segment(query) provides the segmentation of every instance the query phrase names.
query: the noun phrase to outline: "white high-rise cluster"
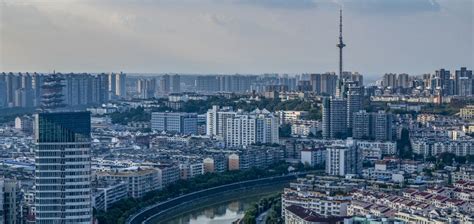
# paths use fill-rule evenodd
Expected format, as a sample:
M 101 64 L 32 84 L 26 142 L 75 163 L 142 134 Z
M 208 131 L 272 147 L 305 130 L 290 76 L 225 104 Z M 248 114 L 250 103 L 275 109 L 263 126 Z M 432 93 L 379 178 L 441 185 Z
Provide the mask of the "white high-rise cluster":
M 261 110 L 257 109 L 249 113 L 246 113 L 242 111 L 234 111 L 230 108 L 226 107 L 222 108 L 215 106 L 207 112 L 207 135 L 220 138 L 225 142 L 226 147 L 243 147 L 257 143 L 268 143 L 270 144 L 279 142 L 278 129 L 279 124 L 277 116 L 265 109 Z

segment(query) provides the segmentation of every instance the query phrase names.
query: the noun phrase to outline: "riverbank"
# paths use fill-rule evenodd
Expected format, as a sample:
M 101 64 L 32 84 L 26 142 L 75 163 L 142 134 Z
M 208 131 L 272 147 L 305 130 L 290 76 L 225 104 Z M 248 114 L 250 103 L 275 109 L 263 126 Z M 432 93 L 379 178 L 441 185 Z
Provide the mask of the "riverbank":
M 197 199 L 189 203 L 186 203 L 182 205 L 169 210 L 144 222 L 147 224 L 159 224 L 166 223 L 176 218 L 184 215 L 188 213 L 192 213 L 199 210 L 216 205 L 237 200 L 238 199 L 246 199 L 256 197 L 261 198 L 276 194 L 282 191 L 284 187 L 288 186 L 288 183 L 283 183 L 270 186 L 264 186 L 259 188 L 247 190 L 247 189 L 236 190 L 231 192 L 222 192 L 208 197 Z
M 224 193 L 227 198 L 227 194 L 234 192 L 244 192 L 253 189 L 261 189 L 266 186 L 270 186 L 275 185 L 281 183 L 288 183 L 297 178 L 297 176 L 303 175 L 306 173 L 295 173 L 291 174 L 273 177 L 257 179 L 257 180 L 244 181 L 220 186 L 207 189 L 187 194 L 147 207 L 143 209 L 133 216 L 128 219 L 126 223 L 137 224 L 141 223 L 147 220 L 150 220 L 158 216 L 164 217 L 161 214 L 167 213 L 185 204 L 191 203 L 198 199 L 205 198 L 218 194 Z
M 167 186 L 163 189 L 148 192 L 143 198 L 129 198 L 123 199 L 115 203 L 106 211 L 100 210 L 95 212 L 95 216 L 100 224 L 118 224 L 129 223 L 131 219 L 133 221 L 139 213 L 141 219 L 149 217 L 155 214 L 154 209 L 159 209 L 157 211 L 174 206 L 187 200 L 191 200 L 204 195 L 199 195 L 208 191 L 207 190 L 252 180 L 256 180 L 271 177 L 280 177 L 283 175 L 288 175 L 288 169 L 291 164 L 285 163 L 276 163 L 264 169 L 262 168 L 253 167 L 247 170 L 228 171 L 221 173 L 208 173 L 186 180 L 180 180 Z M 297 171 L 309 172 L 305 167 L 299 164 L 295 167 Z M 154 208 L 158 206 L 162 208 Z M 142 223 L 140 221 L 136 223 Z

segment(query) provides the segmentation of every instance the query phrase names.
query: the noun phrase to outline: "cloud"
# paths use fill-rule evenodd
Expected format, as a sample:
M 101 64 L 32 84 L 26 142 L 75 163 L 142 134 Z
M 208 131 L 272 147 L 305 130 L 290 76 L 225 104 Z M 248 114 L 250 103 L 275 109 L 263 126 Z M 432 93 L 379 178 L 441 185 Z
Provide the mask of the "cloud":
M 348 10 L 351 10 L 362 13 L 389 14 L 405 14 L 423 12 L 439 11 L 441 7 L 437 0 L 231 0 L 232 3 L 238 4 L 255 6 L 273 9 L 311 9 L 316 7 L 320 8 L 333 9 L 337 7 L 342 7 Z
M 453 69 L 462 65 L 472 67 L 473 55 L 472 0 L 439 0 L 435 1 L 413 0 L 202 0 L 142 0 L 136 1 L 122 0 L 8 1 L 0 0 L 0 71 L 43 71 L 52 70 L 88 72 L 101 71 L 150 72 L 222 73 L 277 72 L 317 72 L 334 71 L 337 67 L 337 36 L 338 8 L 342 5 L 346 13 L 344 27 L 345 41 L 348 45 L 345 49 L 345 68 L 367 74 L 390 72 L 407 72 L 415 74 L 443 66 Z
M 317 6 L 315 2 L 312 0 L 235 0 L 232 2 L 239 4 L 255 5 L 267 8 L 289 9 L 306 9 L 313 8 Z
M 362 13 L 379 14 L 406 14 L 422 12 L 428 12 L 439 11 L 441 8 L 440 4 L 435 0 L 360 0 L 356 1 L 352 0 L 335 0 L 334 2 L 342 6 L 346 9 L 351 10 Z

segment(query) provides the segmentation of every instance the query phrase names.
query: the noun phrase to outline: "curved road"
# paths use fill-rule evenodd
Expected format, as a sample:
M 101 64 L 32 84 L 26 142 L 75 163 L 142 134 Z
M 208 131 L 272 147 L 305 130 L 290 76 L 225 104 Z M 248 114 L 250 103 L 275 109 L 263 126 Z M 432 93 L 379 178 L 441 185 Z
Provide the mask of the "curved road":
M 264 212 L 259 215 L 258 216 L 256 219 L 256 224 L 265 224 L 265 221 L 267 216 L 268 210 Z
M 303 172 L 299 173 L 294 173 L 286 175 L 273 177 L 264 178 L 234 183 L 211 188 L 187 194 L 162 202 L 156 204 L 142 209 L 140 212 L 135 214 L 127 219 L 127 224 L 138 224 L 145 223 L 152 218 L 157 216 L 162 215 L 175 209 L 182 205 L 186 204 L 190 202 L 210 196 L 217 193 L 222 193 L 222 192 L 239 190 L 256 188 L 260 186 L 271 185 L 276 184 L 274 183 L 288 182 L 300 176 L 307 174 L 307 172 Z

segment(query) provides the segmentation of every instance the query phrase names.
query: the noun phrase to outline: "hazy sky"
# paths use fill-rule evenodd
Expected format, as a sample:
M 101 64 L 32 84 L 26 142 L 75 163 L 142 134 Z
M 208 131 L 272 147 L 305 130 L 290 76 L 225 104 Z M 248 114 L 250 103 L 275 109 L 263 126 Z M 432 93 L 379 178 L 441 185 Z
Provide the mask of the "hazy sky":
M 113 71 L 163 73 L 167 72 L 190 73 L 263 73 L 267 72 L 292 73 L 337 71 L 338 60 L 337 41 L 338 33 L 338 10 L 341 6 L 344 10 L 345 70 L 358 71 L 363 74 L 378 75 L 387 72 L 406 72 L 414 75 L 432 71 L 442 67 L 453 69 L 462 66 L 473 68 L 474 62 L 473 54 L 474 50 L 473 0 L 159 0 L 27 0 L 0 0 L 0 71 L 35 71 L 48 72 L 54 70 L 64 72 L 109 72 Z

